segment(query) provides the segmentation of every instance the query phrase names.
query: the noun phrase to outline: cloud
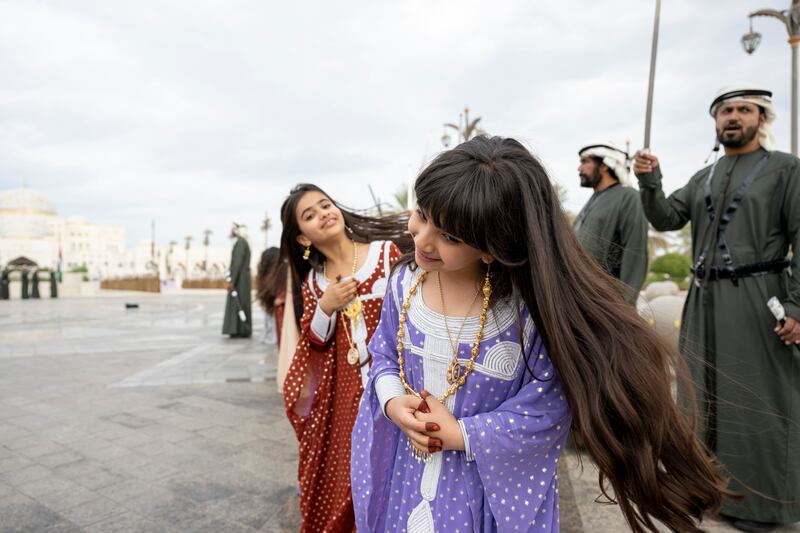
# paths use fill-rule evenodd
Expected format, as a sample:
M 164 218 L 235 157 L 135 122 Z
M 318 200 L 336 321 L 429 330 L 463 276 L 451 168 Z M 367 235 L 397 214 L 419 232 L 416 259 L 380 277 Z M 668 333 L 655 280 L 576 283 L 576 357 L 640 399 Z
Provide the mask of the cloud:
M 23 179 L 55 202 L 63 215 L 83 215 L 94 222 L 125 225 L 130 244 L 149 237 L 151 219 L 156 219 L 159 241 L 179 240 L 208 228 L 223 236 L 231 220 L 243 220 L 256 229 L 266 213 L 277 222 L 279 205 L 292 184 L 314 181 L 349 206 L 366 207 L 372 204 L 368 184 L 384 202 L 441 148 L 442 123 L 455 121 L 466 103 L 490 133 L 520 137 L 544 160 L 554 179 L 569 188 L 567 206 L 576 211 L 589 195 L 577 186 L 577 148 L 595 140 L 631 141 L 632 149 L 641 145 L 653 14 L 653 3 L 630 0 L 587 2 L 576 0 L 485 2 L 475 0 L 277 3 L 251 1 L 73 2 L 0 0 L 0 122 L 0 189 L 18 186 Z M 743 0 L 712 4 L 677 0 L 663 4 L 653 123 L 653 151 L 662 158 L 668 191 L 681 186 L 705 159 L 714 135 L 706 108 L 718 86 L 747 78 L 773 88 L 779 115 L 776 131 L 781 149 L 788 149 L 789 55 L 784 29 L 772 21 L 757 21 L 763 47 L 751 57 L 742 52 L 738 41 L 752 5 Z

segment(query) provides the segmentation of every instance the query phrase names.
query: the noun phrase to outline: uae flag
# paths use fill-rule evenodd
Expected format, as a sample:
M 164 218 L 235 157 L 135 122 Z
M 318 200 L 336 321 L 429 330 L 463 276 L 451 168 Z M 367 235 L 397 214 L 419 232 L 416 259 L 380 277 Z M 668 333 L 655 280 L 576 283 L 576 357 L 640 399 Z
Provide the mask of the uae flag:
M 58 252 L 57 273 L 57 278 L 59 282 L 62 282 L 62 271 L 63 257 L 61 245 L 59 242 Z

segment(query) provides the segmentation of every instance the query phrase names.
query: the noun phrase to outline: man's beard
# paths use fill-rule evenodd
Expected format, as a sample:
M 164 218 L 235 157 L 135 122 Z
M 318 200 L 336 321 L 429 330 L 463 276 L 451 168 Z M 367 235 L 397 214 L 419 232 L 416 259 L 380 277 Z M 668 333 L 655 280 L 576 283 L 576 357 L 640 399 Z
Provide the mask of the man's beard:
M 602 178 L 601 174 L 599 169 L 595 168 L 594 172 L 590 175 L 582 173 L 579 174 L 581 187 L 589 188 L 593 188 L 597 186 L 600 182 Z
M 725 128 L 719 129 L 716 131 L 718 141 L 724 146 L 730 148 L 738 148 L 747 145 L 758 135 L 759 125 L 747 128 L 743 127 L 737 123 L 738 129 L 725 130 Z

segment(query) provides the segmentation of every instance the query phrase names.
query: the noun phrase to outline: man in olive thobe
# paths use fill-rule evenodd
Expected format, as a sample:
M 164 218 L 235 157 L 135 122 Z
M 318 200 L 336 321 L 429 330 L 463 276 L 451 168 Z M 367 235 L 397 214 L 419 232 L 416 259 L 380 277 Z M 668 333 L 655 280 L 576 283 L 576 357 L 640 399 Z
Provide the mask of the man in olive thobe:
M 0 299 L 4 300 L 8 300 L 10 297 L 10 289 L 9 291 L 10 283 L 10 271 L 7 267 L 3 269 L 2 274 L 0 274 Z
M 626 297 L 631 303 L 635 302 L 647 273 L 647 223 L 637 191 L 627 186 L 628 154 L 610 144 L 596 144 L 584 147 L 579 151 L 580 165 L 578 169 L 582 187 L 593 188 L 594 193 L 575 219 L 574 226 L 578 239 L 587 251 L 605 270 L 625 284 L 629 289 Z
M 223 334 L 227 334 L 231 337 L 250 337 L 252 332 L 251 299 L 250 249 L 246 237 L 246 227 L 234 223 L 230 237 L 235 240 L 231 259 L 223 327 Z M 244 312 L 244 322 L 240 316 L 240 310 Z
M 39 270 L 35 269 L 32 273 L 31 284 L 31 298 L 36 299 L 40 299 L 39 284 Z
M 800 289 L 800 159 L 775 150 L 770 126 L 775 117 L 770 91 L 741 85 L 722 89 L 709 110 L 716 121 L 717 142 L 724 146 L 724 156 L 695 174 L 687 184 L 666 198 L 661 185 L 662 171 L 657 158 L 646 153 L 638 153 L 634 164 L 646 216 L 659 231 L 676 230 L 691 222 L 694 278 L 686 300 L 681 327 L 680 347 L 692 373 L 701 414 L 703 436 L 732 479 L 731 487 L 746 497 L 740 502 L 726 502 L 721 513 L 742 531 L 770 531 L 778 525 L 800 521 Z M 765 304 L 773 295 L 781 301 L 786 313 L 785 324 L 777 323 Z M 795 255 L 788 259 L 790 245 Z

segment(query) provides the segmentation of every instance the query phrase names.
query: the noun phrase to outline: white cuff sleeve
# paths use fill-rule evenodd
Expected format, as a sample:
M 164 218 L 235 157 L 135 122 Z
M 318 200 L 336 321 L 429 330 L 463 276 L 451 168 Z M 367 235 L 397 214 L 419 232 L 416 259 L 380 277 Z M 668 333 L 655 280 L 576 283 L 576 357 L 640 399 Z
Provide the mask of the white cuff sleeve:
M 399 376 L 395 374 L 384 374 L 377 379 L 374 386 L 381 408 L 384 414 L 388 418 L 386 414 L 385 408 L 388 401 L 398 396 L 401 396 L 405 394 L 405 390 Z
M 335 328 L 336 319 L 337 315 L 335 311 L 333 313 L 329 318 L 318 304 L 312 318 L 310 327 L 312 331 L 321 341 L 326 342 L 330 339 Z
M 458 419 L 459 426 L 460 426 L 464 443 L 466 459 L 469 463 L 475 460 L 475 458 L 471 451 L 469 437 L 467 433 L 464 425 L 462 421 Z

